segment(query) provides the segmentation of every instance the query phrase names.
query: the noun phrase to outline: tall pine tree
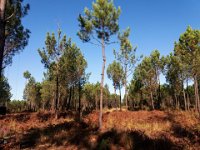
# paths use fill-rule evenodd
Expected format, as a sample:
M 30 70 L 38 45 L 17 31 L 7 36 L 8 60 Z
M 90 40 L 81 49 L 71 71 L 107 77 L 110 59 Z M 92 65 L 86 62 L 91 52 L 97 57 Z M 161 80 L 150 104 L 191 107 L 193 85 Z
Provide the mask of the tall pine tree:
M 99 125 L 100 130 L 102 126 L 102 115 L 103 97 L 104 79 L 104 75 L 106 60 L 105 49 L 105 45 L 110 44 L 110 36 L 111 36 L 117 33 L 119 29 L 118 23 L 118 19 L 120 14 L 120 8 L 118 8 L 118 9 L 114 6 L 113 1 L 107 0 L 96 0 L 96 2 L 93 2 L 92 7 L 92 11 L 87 8 L 85 8 L 84 12 L 84 16 L 80 15 L 79 16 L 78 20 L 79 22 L 80 30 L 78 33 L 78 35 L 83 42 L 88 42 L 101 46 L 102 50 L 103 64 L 102 63 L 101 85 L 100 104 Z

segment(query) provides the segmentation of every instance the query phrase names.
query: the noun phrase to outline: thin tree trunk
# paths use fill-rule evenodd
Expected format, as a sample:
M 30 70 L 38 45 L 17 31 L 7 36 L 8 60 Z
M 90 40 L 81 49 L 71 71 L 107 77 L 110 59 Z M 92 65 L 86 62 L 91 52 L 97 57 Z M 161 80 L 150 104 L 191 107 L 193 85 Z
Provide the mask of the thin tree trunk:
M 72 102 L 73 106 L 72 104 L 73 108 L 74 106 L 73 110 L 75 107 L 74 94 L 74 86 L 72 86 L 72 100 L 73 104 Z
M 58 113 L 57 115 L 58 111 L 57 113 L 58 109 L 58 105 L 59 93 L 59 85 L 58 81 L 59 83 L 58 79 L 58 75 L 57 73 L 56 80 L 56 93 L 55 102 L 55 106 L 54 110 L 56 115 L 55 117 L 57 120 L 58 117 Z
M 140 102 L 144 101 L 143 100 L 143 93 L 141 89 L 140 91 Z M 141 109 L 143 109 L 143 104 L 141 103 L 139 104 Z
M 160 109 L 161 103 L 161 93 L 160 80 L 158 69 L 158 67 L 155 67 L 156 71 L 155 69 L 156 73 L 156 79 L 158 84 L 157 95 L 158 101 L 156 105 L 157 108 Z
M 116 85 L 114 85 L 114 93 L 115 103 L 116 109 L 118 105 L 117 105 L 116 92 Z
M 32 106 L 31 101 L 30 100 L 30 112 L 32 109 L 31 110 Z
M 63 104 L 62 108 L 63 106 L 63 110 L 66 110 L 67 108 L 68 100 L 68 96 L 65 96 Z M 66 89 L 66 93 L 68 93 L 68 91 L 70 90 Z
M 98 96 L 96 92 L 95 101 L 96 105 L 95 103 L 96 106 L 96 111 L 98 111 Z
M 154 109 L 154 105 L 153 98 L 153 94 L 151 90 L 151 104 L 153 111 Z
M 72 92 L 72 87 L 70 87 L 70 93 L 68 102 L 67 106 L 67 110 L 69 110 L 71 102 Z
M 81 85 L 79 80 L 79 105 L 78 109 L 79 113 L 79 121 L 81 121 L 82 117 L 81 104 Z
M 124 82 L 125 90 L 125 96 L 126 108 L 127 110 L 128 106 L 127 93 L 127 64 L 125 64 L 125 84 Z
M 181 99 L 179 94 L 178 99 L 178 111 L 180 108 L 180 99 Z
M 74 103 L 75 101 L 74 108 L 75 106 L 75 111 L 77 111 L 77 100 L 78 99 L 74 98 Z
M 178 107 L 177 96 L 178 95 L 174 94 L 175 98 L 175 107 L 177 110 Z
M 198 109 L 198 107 L 197 104 L 198 106 L 197 101 L 197 94 L 196 90 L 197 92 L 196 87 L 196 78 L 194 76 L 194 84 L 195 96 L 195 109 L 197 112 Z
M 189 112 L 190 108 L 190 100 L 188 92 L 186 95 L 187 99 L 187 109 Z
M 185 92 L 184 88 L 183 87 L 183 92 L 184 100 L 185 112 L 187 109 L 187 104 Z
M 42 104 L 43 108 L 43 112 L 45 109 L 45 103 Z
M 190 110 L 190 98 L 188 88 L 188 78 L 187 81 L 187 95 L 186 93 L 187 99 L 187 110 Z
M 120 104 L 119 108 L 120 106 L 120 112 L 121 110 L 121 100 L 122 102 L 121 97 L 121 86 L 119 84 L 119 88 L 120 98 Z
M 0 81 L 3 75 L 3 57 L 4 53 L 5 39 L 5 18 L 6 0 L 0 0 Z
M 199 101 L 199 97 L 198 86 L 197 75 L 194 76 L 194 81 L 195 95 L 195 104 L 196 112 L 197 110 L 200 114 L 200 108 L 199 104 L 200 106 Z
M 102 68 L 102 72 L 101 77 L 102 75 L 101 80 L 101 85 L 100 100 L 100 106 L 99 121 L 99 129 L 101 129 L 102 125 L 102 109 L 103 99 L 103 95 L 104 81 L 104 74 L 106 61 L 105 50 L 105 45 L 104 38 L 102 38 L 102 53 L 103 61 Z
M 159 88 L 158 89 L 158 109 L 162 108 L 161 107 L 161 92 L 160 79 L 158 75 Z

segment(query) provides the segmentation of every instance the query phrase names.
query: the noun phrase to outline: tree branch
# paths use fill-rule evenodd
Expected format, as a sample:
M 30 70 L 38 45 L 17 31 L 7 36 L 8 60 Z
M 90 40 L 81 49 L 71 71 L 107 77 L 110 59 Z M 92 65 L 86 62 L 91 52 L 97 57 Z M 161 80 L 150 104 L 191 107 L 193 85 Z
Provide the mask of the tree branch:
M 119 43 L 118 41 L 113 41 L 115 42 L 105 42 L 105 44 L 109 45 Z
M 100 47 L 101 45 L 98 44 L 93 42 L 89 41 L 89 43 Z
M 5 19 L 5 21 L 7 21 L 13 17 L 15 13 L 15 10 L 10 16 Z
M 96 39 L 92 33 L 92 38 L 97 41 L 101 46 L 102 44 L 97 38 Z

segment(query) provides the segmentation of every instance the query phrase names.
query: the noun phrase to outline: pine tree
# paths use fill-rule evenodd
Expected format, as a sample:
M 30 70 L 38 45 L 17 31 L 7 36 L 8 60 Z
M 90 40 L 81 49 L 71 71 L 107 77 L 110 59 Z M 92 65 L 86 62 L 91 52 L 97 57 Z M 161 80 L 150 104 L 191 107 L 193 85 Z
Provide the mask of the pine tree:
M 30 32 L 29 30 L 24 28 L 21 21 L 24 16 L 26 16 L 30 7 L 29 4 L 23 5 L 23 0 L 1 0 L 0 3 L 0 79 L 3 73 L 3 70 L 6 66 L 12 62 L 12 58 L 15 54 L 20 52 L 20 50 L 23 50 L 28 43 Z
M 38 48 L 39 56 L 40 54 L 42 60 L 41 61 L 47 69 L 53 73 L 53 77 L 55 81 L 56 86 L 55 87 L 55 92 L 54 109 L 56 113 L 56 118 L 57 116 L 57 111 L 59 107 L 59 87 L 60 83 L 59 78 L 60 67 L 59 62 L 60 58 L 62 55 L 64 51 L 65 48 L 66 50 L 66 46 L 68 46 L 70 45 L 66 42 L 70 43 L 70 38 L 67 42 L 66 39 L 66 35 L 65 34 L 62 38 L 61 35 L 61 31 L 59 28 L 58 33 L 57 41 L 55 35 L 53 32 L 50 36 L 50 33 L 47 33 L 45 44 L 47 46 L 41 50 L 39 49 Z
M 132 74 L 134 65 L 135 65 L 136 61 L 135 54 L 136 48 L 137 47 L 133 48 L 131 43 L 129 39 L 130 33 L 130 28 L 127 28 L 124 32 L 118 35 L 118 38 L 120 42 L 120 48 L 119 52 L 116 52 L 114 49 L 114 53 L 117 59 L 121 64 L 123 68 L 124 76 L 123 84 L 125 88 L 125 98 L 126 108 L 128 108 L 128 103 L 127 84 L 127 80 L 128 76 Z
M 155 74 L 158 86 L 157 91 L 157 99 L 158 97 L 157 107 L 160 108 L 161 100 L 161 95 L 160 80 L 160 75 L 164 68 L 165 64 L 165 58 L 160 56 L 160 52 L 158 50 L 154 50 L 154 52 L 153 50 L 150 56 L 151 60 L 151 62 L 152 66 L 155 71 Z
M 114 63 L 109 64 L 108 69 L 107 67 L 107 72 L 108 78 L 112 80 L 113 82 L 114 89 L 115 93 L 115 101 L 117 101 L 116 98 L 116 89 L 119 89 L 120 93 L 121 93 L 121 87 L 123 80 L 124 74 L 123 69 L 120 63 L 115 61 L 112 62 Z M 120 95 L 120 111 L 121 109 L 121 94 Z
M 79 15 L 78 21 L 79 21 L 80 30 L 78 33 L 79 38 L 84 42 L 88 42 L 98 45 L 102 47 L 102 55 L 103 59 L 101 79 L 101 87 L 100 104 L 99 125 L 100 130 L 102 126 L 102 115 L 103 95 L 104 79 L 104 75 L 106 60 L 105 49 L 105 45 L 110 44 L 110 36 L 111 36 L 117 33 L 119 29 L 118 23 L 118 19 L 120 14 L 120 8 L 115 8 L 113 1 L 107 0 L 96 0 L 96 2 L 93 2 L 92 7 L 92 11 L 87 8 L 85 8 L 84 12 L 85 16 Z
M 199 87 L 198 83 L 198 79 L 200 76 L 200 71 L 199 73 L 200 67 L 199 68 L 200 60 L 200 45 L 199 47 L 200 39 L 200 30 L 195 30 L 190 27 L 188 27 L 185 32 L 181 35 L 178 42 L 176 43 L 175 44 L 175 49 L 174 47 L 175 55 L 176 55 L 181 59 L 181 63 L 185 66 L 188 66 L 189 72 L 191 72 L 191 76 L 192 76 L 194 80 L 195 98 L 196 109 L 200 114 L 200 104 L 199 91 L 198 87 Z

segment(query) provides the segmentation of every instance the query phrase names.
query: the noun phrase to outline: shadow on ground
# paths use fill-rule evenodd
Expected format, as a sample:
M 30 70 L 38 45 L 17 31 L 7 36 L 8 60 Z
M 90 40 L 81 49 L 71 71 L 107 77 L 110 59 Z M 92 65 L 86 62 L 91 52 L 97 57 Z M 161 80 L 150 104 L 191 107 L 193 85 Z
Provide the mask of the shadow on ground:
M 73 121 L 64 123 L 53 126 L 49 126 L 43 129 L 31 129 L 27 134 L 23 135 L 19 142 L 14 146 L 19 146 L 20 149 L 29 148 L 37 148 L 38 145 L 46 145 L 45 149 L 52 146 L 56 147 L 62 145 L 65 147 L 74 146 L 78 149 L 97 149 L 101 150 L 118 149 L 133 149 L 138 150 L 142 149 L 151 150 L 160 150 L 179 149 L 183 149 L 183 147 L 177 145 L 165 137 L 161 137 L 157 139 L 152 139 L 143 133 L 139 131 L 123 132 L 118 132 L 115 130 L 111 130 L 103 133 L 99 133 L 97 129 L 93 128 L 83 122 L 78 123 Z M 93 136 L 94 140 L 91 140 Z
M 171 113 L 168 112 L 167 119 L 168 120 L 172 123 L 171 130 L 172 132 L 173 130 L 173 136 L 174 136 L 180 139 L 184 139 L 185 142 L 187 142 L 188 145 L 198 147 L 200 147 L 200 131 L 196 129 L 193 127 L 185 127 L 180 123 L 176 121 L 175 116 Z M 181 145 L 185 145 L 187 143 L 181 143 L 183 144 Z
M 69 121 L 62 123 L 54 125 L 49 125 L 43 128 L 33 128 L 29 130 L 24 134 L 20 135 L 16 139 L 15 141 L 9 144 L 9 140 L 7 146 L 3 149 L 46 149 L 51 148 L 55 149 L 59 147 L 59 149 L 75 149 L 104 150 L 115 149 L 146 150 L 167 150 L 174 149 L 172 150 L 186 149 L 192 144 L 197 148 L 200 144 L 200 134 L 192 130 L 185 128 L 175 121 L 173 114 L 168 113 L 166 116 L 162 117 L 157 116 L 157 121 L 164 121 L 168 120 L 172 123 L 170 135 L 180 140 L 180 142 L 174 141 L 173 138 L 169 137 L 165 135 L 153 138 L 148 136 L 142 131 L 129 131 L 125 132 L 121 131 L 120 132 L 114 129 L 108 130 L 110 131 L 99 132 L 98 129 L 93 127 L 92 124 L 86 124 L 85 122 Z M 47 121 L 52 116 L 48 114 L 42 115 L 38 114 L 37 116 L 39 120 L 43 121 Z M 60 114 L 60 117 L 73 116 L 73 114 Z M 156 118 L 149 118 L 154 120 Z M 188 142 L 189 143 L 183 143 Z M 0 145 L 1 148 L 1 142 Z

